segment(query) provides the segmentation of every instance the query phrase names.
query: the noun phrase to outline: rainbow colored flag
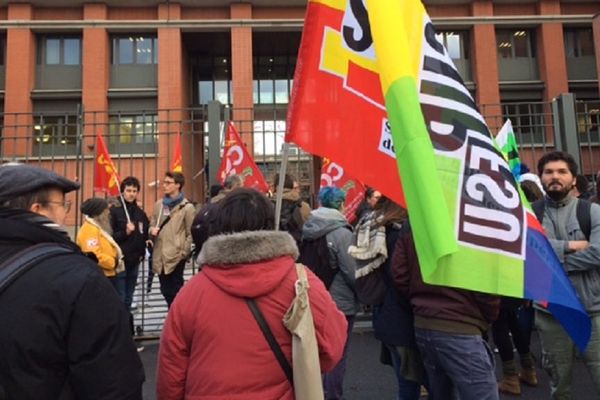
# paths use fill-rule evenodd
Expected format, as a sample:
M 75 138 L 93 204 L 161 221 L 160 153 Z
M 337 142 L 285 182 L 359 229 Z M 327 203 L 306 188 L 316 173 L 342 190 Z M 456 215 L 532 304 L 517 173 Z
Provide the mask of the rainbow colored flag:
M 511 120 L 507 119 L 505 123 L 495 137 L 495 141 L 498 147 L 510 166 L 511 170 L 518 182 L 521 174 L 521 161 L 519 155 L 517 142 Z
M 423 278 L 428 283 L 547 302 L 549 309 L 561 323 L 580 349 L 585 348 L 590 337 L 590 320 L 536 218 L 528 207 L 508 164 L 496 147 L 485 122 L 444 47 L 436 37 L 434 28 L 420 0 L 378 0 L 372 1 L 314 0 L 309 1 L 288 116 L 287 141 L 295 143 L 308 152 L 333 159 L 353 176 L 408 208 Z

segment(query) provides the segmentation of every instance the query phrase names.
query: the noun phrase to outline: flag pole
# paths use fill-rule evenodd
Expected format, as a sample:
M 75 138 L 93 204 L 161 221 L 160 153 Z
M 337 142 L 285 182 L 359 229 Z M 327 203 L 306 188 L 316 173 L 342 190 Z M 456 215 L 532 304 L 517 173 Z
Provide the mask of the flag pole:
M 285 176 L 287 169 L 288 160 L 289 154 L 289 143 L 285 142 L 284 141 L 282 151 L 282 158 L 280 170 L 279 175 L 279 180 L 277 184 L 276 193 L 275 216 L 275 231 L 279 230 L 280 218 L 282 203 L 283 188 L 285 180 Z
M 128 224 L 131 223 L 131 219 L 128 211 L 126 205 L 121 189 L 119 180 L 117 176 L 115 175 L 114 174 L 114 178 L 117 184 L 117 186 L 119 193 L 119 197 L 122 203 L 124 209 Z

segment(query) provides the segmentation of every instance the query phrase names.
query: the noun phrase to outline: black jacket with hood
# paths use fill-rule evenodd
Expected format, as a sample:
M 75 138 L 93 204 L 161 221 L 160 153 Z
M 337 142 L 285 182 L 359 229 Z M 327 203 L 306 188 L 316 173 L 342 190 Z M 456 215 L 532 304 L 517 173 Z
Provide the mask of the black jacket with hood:
M 18 278 L 0 294 L 0 387 L 7 399 L 29 400 L 62 399 L 142 399 L 143 368 L 130 334 L 128 315 L 111 284 L 102 274 L 94 262 L 82 255 L 78 248 L 58 226 L 42 216 L 21 210 L 0 208 L 0 260 L 4 260 L 21 250 L 39 243 L 55 243 L 73 250 L 73 254 L 57 255 L 42 261 Z

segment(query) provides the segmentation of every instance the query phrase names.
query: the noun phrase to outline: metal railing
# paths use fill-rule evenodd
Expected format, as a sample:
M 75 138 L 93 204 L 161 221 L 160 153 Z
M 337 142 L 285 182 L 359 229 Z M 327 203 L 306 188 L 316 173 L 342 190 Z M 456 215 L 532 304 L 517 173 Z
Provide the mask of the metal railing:
M 208 153 L 209 121 L 216 118 L 221 144 L 225 122 L 232 119 L 268 181 L 278 171 L 285 128 L 285 107 L 266 108 L 258 105 L 254 108 L 230 108 L 219 106 L 214 116 L 204 107 L 170 110 L 153 109 L 140 111 L 90 112 L 81 109 L 71 112 L 0 114 L 0 124 L 3 128 L 0 140 L 0 154 L 2 162 L 14 160 L 37 164 L 80 182 L 83 188 L 74 195 L 75 212 L 70 215 L 67 222 L 74 237 L 81 222 L 79 207 L 82 200 L 94 195 L 93 185 L 96 135 L 102 134 L 121 177 L 133 175 L 142 181 L 141 200 L 143 208 L 149 212 L 161 195 L 158 183 L 166 170 L 170 169 L 177 135 L 181 135 L 183 167 L 186 178 L 185 195 L 194 202 L 203 203 L 208 184 L 208 175 L 217 173 L 208 169 Z M 535 172 L 536 162 L 542 154 L 554 148 L 570 150 L 577 146 L 577 156 L 583 171 L 589 177 L 595 175 L 600 168 L 599 102 L 576 102 L 571 98 L 562 98 L 560 103 L 529 102 L 488 105 L 480 107 L 494 136 L 507 118 L 511 118 L 520 148 L 521 159 Z M 149 271 L 147 259 L 140 266 L 138 283 L 134 295 L 134 318 L 137 334 L 144 337 L 160 335 L 167 309 L 156 278 L 148 284 Z M 288 171 L 299 179 L 307 197 L 312 197 L 314 171 L 312 157 L 293 146 Z M 197 267 L 191 260 L 183 275 L 187 282 L 196 272 Z

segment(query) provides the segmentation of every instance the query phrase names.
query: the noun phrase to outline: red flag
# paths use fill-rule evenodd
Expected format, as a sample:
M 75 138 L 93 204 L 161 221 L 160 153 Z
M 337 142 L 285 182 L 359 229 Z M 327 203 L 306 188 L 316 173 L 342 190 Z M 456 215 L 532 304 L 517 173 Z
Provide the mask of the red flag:
M 173 172 L 177 172 L 181 173 L 183 172 L 182 163 L 182 158 L 181 139 L 181 135 L 177 134 L 175 146 L 173 154 L 173 160 L 171 170 Z
M 358 55 L 345 47 L 342 30 L 345 16 L 343 11 L 311 1 L 308 5 L 303 35 L 296 68 L 293 91 L 288 112 L 286 141 L 295 143 L 307 152 L 332 159 L 344 168 L 345 172 L 381 192 L 399 204 L 405 204 L 392 141 L 391 132 L 383 99 L 382 91 L 374 61 L 368 51 Z
M 119 178 L 117 170 L 112 161 L 108 152 L 103 138 L 101 134 L 98 133 L 96 143 L 96 158 L 94 176 L 95 174 L 94 185 L 94 191 L 100 191 L 105 192 L 112 196 L 119 196 Z
M 269 188 L 265 180 L 263 175 L 248 152 L 233 124 L 229 121 L 227 134 L 225 140 L 224 151 L 222 161 L 217 176 L 222 184 L 227 176 L 237 175 L 242 178 L 244 187 L 253 188 L 262 192 L 267 192 Z
M 346 194 L 346 200 L 344 210 L 344 215 L 349 223 L 353 223 L 356 218 L 355 212 L 364 198 L 365 190 L 365 186 L 359 181 L 353 178 L 346 173 L 344 168 L 328 159 L 323 159 L 323 164 L 321 174 L 320 187 L 329 186 L 334 186 L 343 190 Z

